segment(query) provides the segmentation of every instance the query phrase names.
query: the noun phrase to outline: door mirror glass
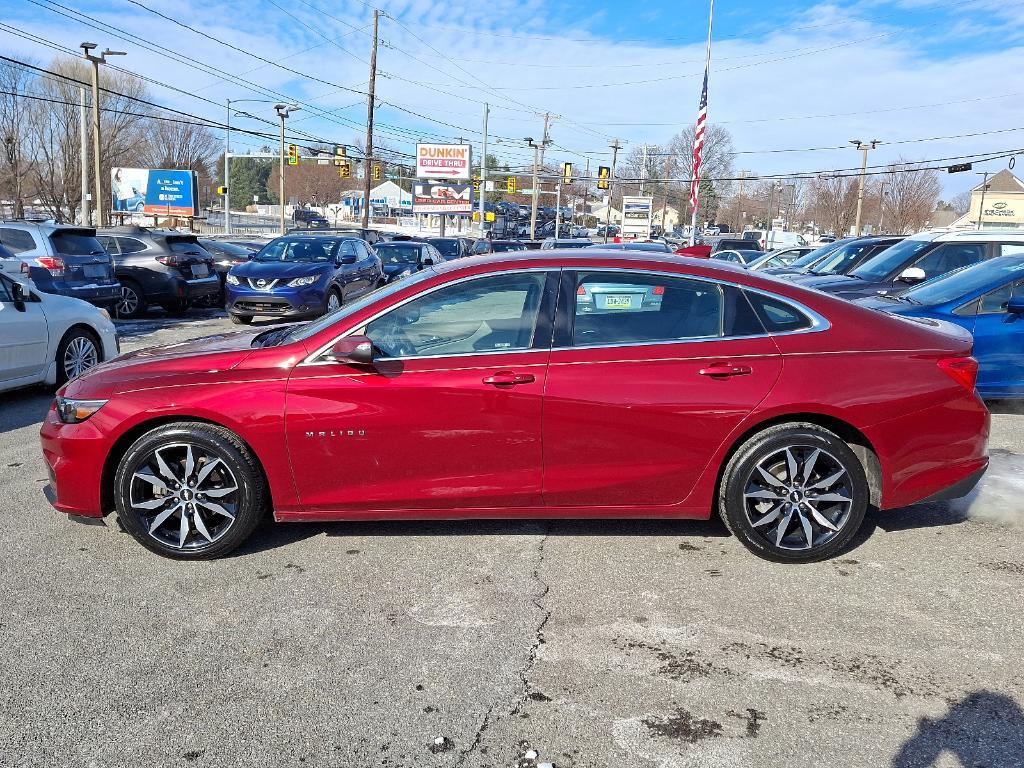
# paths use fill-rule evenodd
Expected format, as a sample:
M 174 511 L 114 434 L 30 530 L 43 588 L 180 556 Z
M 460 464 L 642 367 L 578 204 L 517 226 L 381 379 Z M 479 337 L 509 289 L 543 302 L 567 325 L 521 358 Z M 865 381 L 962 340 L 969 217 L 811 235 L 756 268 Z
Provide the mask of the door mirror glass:
M 357 259 L 356 255 L 352 254 L 339 254 L 337 261 L 338 264 L 351 264 L 355 263 Z
M 919 267 L 908 267 L 899 275 L 898 280 L 907 283 L 916 283 L 924 281 L 927 275 L 923 269 Z
M 371 340 L 365 336 L 353 335 L 338 340 L 324 357 L 327 361 L 353 365 L 368 366 L 374 363 L 375 351 Z
M 26 299 L 24 286 L 20 283 L 14 282 L 11 287 L 11 292 L 14 303 L 19 304 L 25 304 Z
M 1016 295 L 1011 297 L 1007 305 L 1007 312 L 1012 315 L 1020 316 L 1024 315 L 1024 295 Z
M 429 253 L 423 253 L 420 259 L 420 264 L 423 266 L 431 266 L 435 264 L 433 256 Z

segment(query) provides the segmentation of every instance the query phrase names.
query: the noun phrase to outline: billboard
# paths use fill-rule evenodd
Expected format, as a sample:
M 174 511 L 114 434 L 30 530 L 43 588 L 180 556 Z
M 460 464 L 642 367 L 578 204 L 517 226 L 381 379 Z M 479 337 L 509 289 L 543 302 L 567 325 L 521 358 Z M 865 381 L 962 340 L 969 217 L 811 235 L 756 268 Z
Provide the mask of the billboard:
M 440 144 L 418 143 L 416 149 L 416 177 L 420 179 L 471 180 L 471 146 L 462 144 Z
M 653 197 L 623 196 L 622 224 L 621 233 L 625 237 L 648 239 L 650 237 L 653 209 Z
M 415 182 L 413 196 L 413 213 L 471 213 L 473 206 L 471 184 L 456 184 L 429 182 Z
M 116 213 L 121 212 L 178 216 L 198 216 L 198 210 L 196 190 L 198 186 L 195 172 L 187 170 L 124 168 L 112 168 L 111 173 L 111 185 L 112 193 L 111 210 Z

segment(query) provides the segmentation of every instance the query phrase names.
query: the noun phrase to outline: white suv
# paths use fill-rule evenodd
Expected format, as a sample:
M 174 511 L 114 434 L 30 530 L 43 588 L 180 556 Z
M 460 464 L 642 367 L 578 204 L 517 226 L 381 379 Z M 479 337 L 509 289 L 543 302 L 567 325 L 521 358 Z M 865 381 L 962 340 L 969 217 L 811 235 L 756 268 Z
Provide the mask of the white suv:
M 40 292 L 4 274 L 0 274 L 0 392 L 34 384 L 60 385 L 102 362 L 117 357 L 119 347 L 115 328 L 107 312 L 79 299 Z

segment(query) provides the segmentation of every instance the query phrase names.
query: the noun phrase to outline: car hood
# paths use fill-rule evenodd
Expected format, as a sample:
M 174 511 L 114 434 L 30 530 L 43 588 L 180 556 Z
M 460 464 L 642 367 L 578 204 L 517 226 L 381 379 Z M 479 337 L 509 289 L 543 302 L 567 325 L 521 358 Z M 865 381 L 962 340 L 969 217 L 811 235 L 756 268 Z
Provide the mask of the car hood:
M 275 279 L 286 279 L 321 274 L 332 269 L 333 265 L 328 262 L 311 263 L 307 262 L 259 262 L 251 260 L 232 268 L 231 272 L 235 277 Z
M 237 366 L 253 352 L 252 340 L 260 331 L 253 330 L 221 334 L 188 341 L 144 348 L 123 354 L 92 369 L 69 384 L 67 392 L 69 396 L 105 397 L 116 392 L 136 389 L 155 384 L 156 380 L 185 373 L 229 370 Z

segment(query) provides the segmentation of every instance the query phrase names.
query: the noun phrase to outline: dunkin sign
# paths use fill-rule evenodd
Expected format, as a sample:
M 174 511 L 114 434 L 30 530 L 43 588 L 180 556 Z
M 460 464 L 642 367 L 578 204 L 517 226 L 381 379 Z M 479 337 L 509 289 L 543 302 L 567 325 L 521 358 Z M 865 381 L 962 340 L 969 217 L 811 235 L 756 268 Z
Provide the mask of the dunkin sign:
M 467 144 L 440 144 L 418 143 L 416 149 L 416 177 L 420 179 L 459 180 L 471 180 L 471 146 Z

